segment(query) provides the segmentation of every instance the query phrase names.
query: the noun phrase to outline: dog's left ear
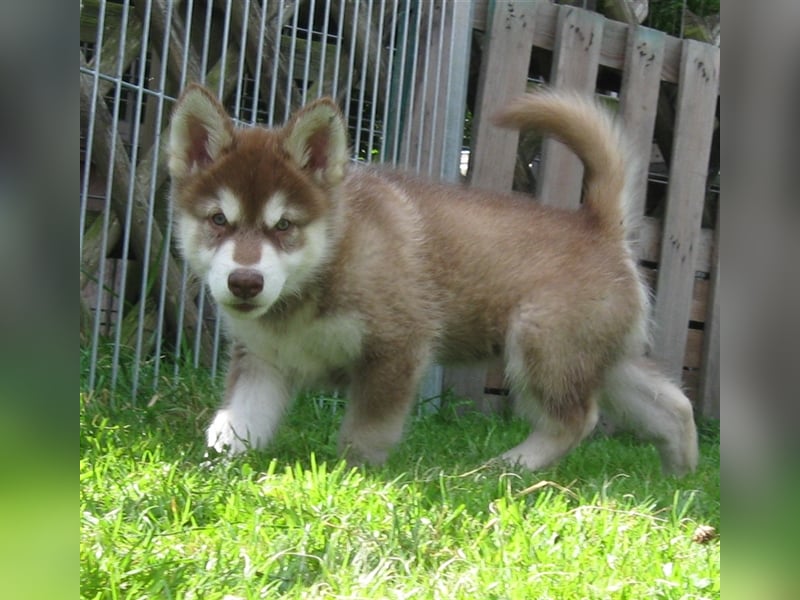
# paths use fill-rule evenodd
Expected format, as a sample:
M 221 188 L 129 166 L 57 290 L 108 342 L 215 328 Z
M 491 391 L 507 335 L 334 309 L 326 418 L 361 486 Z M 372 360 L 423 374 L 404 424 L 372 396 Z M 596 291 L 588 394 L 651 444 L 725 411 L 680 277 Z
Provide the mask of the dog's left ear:
M 172 115 L 169 143 L 169 159 L 168 166 L 171 177 L 179 179 L 196 170 L 201 170 L 216 161 L 233 142 L 233 126 L 231 120 L 220 103 L 208 90 L 197 84 L 190 84 L 179 99 Z
M 336 104 L 328 98 L 323 98 L 301 109 L 287 126 L 284 148 L 298 165 L 320 183 L 324 185 L 335 185 L 341 182 L 344 176 L 345 167 L 349 157 L 345 122 Z

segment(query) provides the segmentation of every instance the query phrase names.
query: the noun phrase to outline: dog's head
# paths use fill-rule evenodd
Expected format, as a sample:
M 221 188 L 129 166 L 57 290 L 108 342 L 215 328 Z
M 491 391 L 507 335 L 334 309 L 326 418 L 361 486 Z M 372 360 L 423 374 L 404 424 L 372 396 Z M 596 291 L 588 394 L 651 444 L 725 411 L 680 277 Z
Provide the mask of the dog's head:
M 273 130 L 261 128 L 237 129 L 223 107 L 210 92 L 197 85 L 190 85 L 179 98 L 172 117 L 169 144 L 169 171 L 172 181 L 172 198 L 179 241 L 183 254 L 196 274 L 206 281 L 215 300 L 233 317 L 254 318 L 265 314 L 279 299 L 298 294 L 325 261 L 330 251 L 330 229 L 336 213 L 336 192 L 345 175 L 348 153 L 345 123 L 333 100 L 321 99 L 300 110 L 285 127 Z

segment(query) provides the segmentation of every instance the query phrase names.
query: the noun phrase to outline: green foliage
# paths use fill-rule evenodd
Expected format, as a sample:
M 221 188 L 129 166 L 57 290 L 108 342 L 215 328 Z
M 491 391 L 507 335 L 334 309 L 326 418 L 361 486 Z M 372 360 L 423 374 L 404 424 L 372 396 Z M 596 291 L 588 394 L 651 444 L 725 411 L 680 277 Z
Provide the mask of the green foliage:
M 684 0 L 650 0 L 648 15 L 643 25 L 669 33 L 674 36 L 680 36 L 683 16 Z M 686 8 L 697 16 L 703 17 L 720 13 L 720 0 L 686 0 Z
M 81 597 L 86 598 L 448 598 L 718 598 L 720 594 L 720 539 L 702 545 L 691 540 L 697 525 L 719 526 L 719 426 L 703 424 L 702 461 L 697 473 L 681 480 L 661 477 L 655 451 L 630 437 L 596 438 L 582 445 L 555 468 L 535 475 L 487 461 L 524 437 L 526 425 L 474 414 L 460 417 L 446 410 L 415 418 L 406 439 L 383 468 L 349 469 L 335 457 L 336 434 L 342 414 L 342 400 L 312 395 L 298 400 L 269 451 L 226 460 L 206 460 L 202 431 L 217 401 L 219 386 L 199 371 L 131 405 L 119 398 L 114 405 L 104 390 L 80 394 Z

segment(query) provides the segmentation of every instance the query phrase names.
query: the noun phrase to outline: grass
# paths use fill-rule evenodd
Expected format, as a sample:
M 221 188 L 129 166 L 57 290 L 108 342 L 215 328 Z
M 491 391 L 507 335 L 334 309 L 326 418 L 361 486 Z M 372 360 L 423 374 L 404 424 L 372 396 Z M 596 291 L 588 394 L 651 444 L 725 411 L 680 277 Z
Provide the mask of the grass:
M 590 439 L 554 468 L 536 475 L 486 462 L 525 436 L 524 423 L 474 415 L 457 417 L 448 409 L 413 419 L 407 437 L 383 468 L 348 469 L 335 458 L 336 434 L 342 411 L 340 400 L 317 397 L 299 399 L 269 451 L 225 461 L 205 461 L 202 432 L 217 402 L 220 387 L 198 371 L 174 384 L 164 384 L 156 397 L 143 397 L 135 407 L 120 399 L 113 403 L 106 389 L 80 395 L 81 598 L 420 598 L 603 598 L 720 598 L 720 537 L 702 544 L 692 539 L 697 526 L 708 525 L 719 531 L 719 425 L 703 424 L 700 467 L 696 473 L 680 480 L 662 477 L 655 449 L 626 436 Z

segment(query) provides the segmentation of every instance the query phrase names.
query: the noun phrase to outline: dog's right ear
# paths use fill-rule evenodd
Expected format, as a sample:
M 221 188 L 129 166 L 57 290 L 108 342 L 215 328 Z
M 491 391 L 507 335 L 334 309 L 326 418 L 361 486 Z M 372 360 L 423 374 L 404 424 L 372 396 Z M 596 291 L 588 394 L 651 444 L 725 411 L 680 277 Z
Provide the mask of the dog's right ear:
M 190 84 L 179 98 L 172 116 L 168 149 L 169 155 L 168 168 L 171 177 L 178 179 L 182 178 L 196 170 L 201 170 L 214 162 L 233 142 L 233 126 L 231 120 L 218 100 L 205 88 L 196 84 Z

